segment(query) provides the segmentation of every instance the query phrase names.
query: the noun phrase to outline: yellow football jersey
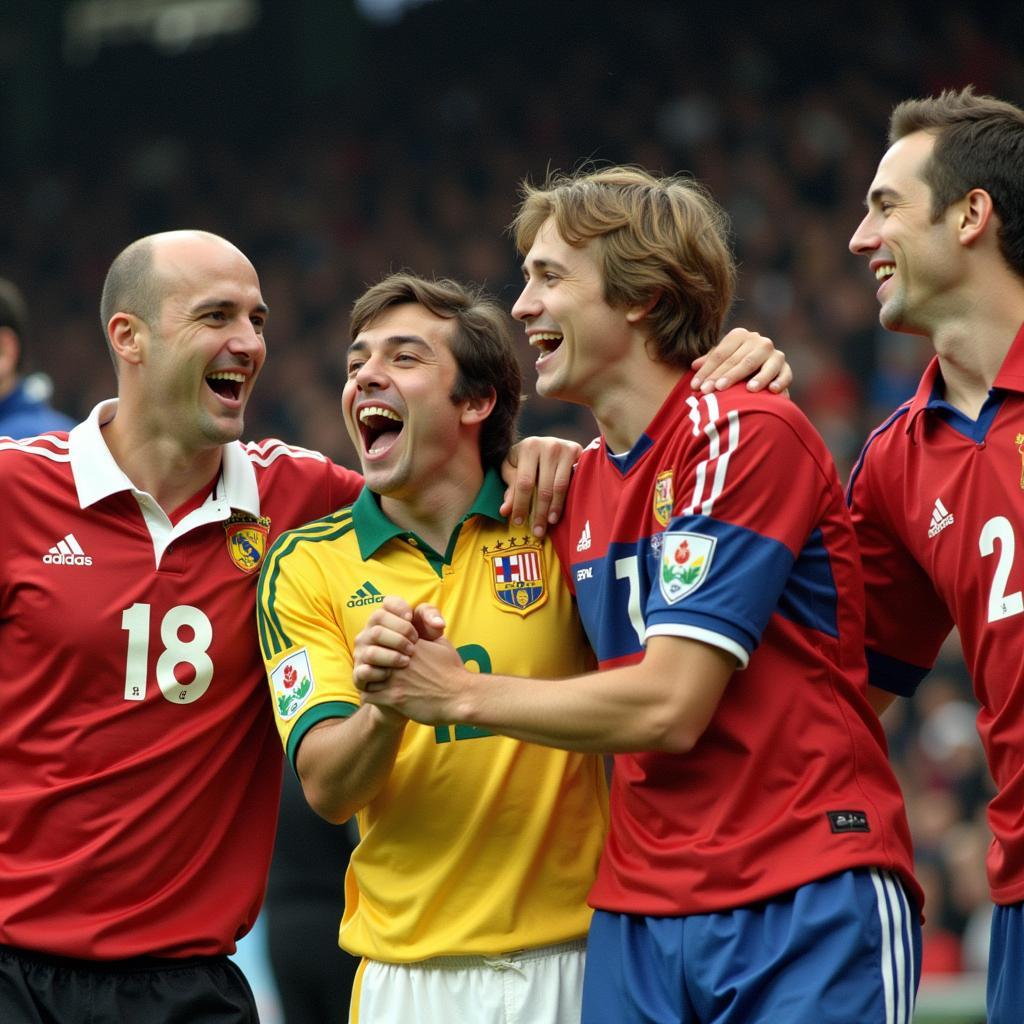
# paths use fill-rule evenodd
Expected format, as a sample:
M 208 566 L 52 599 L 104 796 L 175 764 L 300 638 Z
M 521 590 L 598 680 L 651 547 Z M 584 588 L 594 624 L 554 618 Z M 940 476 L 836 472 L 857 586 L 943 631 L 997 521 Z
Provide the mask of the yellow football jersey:
M 607 824 L 607 793 L 601 759 L 532 745 L 457 724 L 435 727 L 409 723 L 388 784 L 358 815 L 361 839 L 348 870 L 340 944 L 355 954 L 392 962 L 409 962 L 440 955 L 491 954 L 562 942 L 585 935 L 591 914 L 584 901 L 594 877 Z M 567 676 L 594 666 L 553 547 L 521 530 L 512 532 L 497 511 L 503 493 L 500 479 L 490 471 L 471 510 L 456 529 L 443 556 L 389 521 L 367 489 L 351 507 L 281 536 L 266 557 L 260 581 L 259 628 L 279 730 L 293 766 L 301 738 L 317 721 L 354 714 L 360 699 L 351 679 L 354 638 L 385 594 L 397 594 L 413 605 L 429 601 L 444 612 L 448 637 L 467 664 L 481 671 L 544 677 Z

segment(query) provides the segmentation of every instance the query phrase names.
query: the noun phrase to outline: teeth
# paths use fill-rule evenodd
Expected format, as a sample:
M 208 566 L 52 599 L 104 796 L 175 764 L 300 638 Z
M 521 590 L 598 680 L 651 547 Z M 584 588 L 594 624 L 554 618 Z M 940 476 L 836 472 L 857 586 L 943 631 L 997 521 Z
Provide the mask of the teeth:
M 401 423 L 402 421 L 401 417 L 392 410 L 384 407 L 372 406 L 365 406 L 360 410 L 358 415 L 360 422 L 366 422 L 368 418 L 375 416 L 383 417 Z
M 552 332 L 542 332 L 532 335 L 529 339 L 529 345 L 536 347 L 544 347 L 544 343 L 561 341 L 563 337 L 562 333 Z
M 895 268 L 894 265 L 888 264 L 877 267 L 875 274 L 876 280 L 881 281 L 885 280 L 892 276 L 895 272 Z
M 220 371 L 207 374 L 207 379 L 214 380 L 225 380 L 240 383 L 244 383 L 246 378 L 244 374 L 236 372 L 226 371 Z

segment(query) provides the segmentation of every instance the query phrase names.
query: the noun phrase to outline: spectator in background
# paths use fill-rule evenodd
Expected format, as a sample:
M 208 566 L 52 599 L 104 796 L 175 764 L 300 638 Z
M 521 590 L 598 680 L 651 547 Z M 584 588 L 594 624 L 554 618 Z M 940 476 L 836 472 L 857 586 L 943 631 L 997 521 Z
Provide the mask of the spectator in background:
M 22 375 L 26 361 L 26 340 L 28 333 L 28 317 L 26 303 L 19 289 L 9 280 L 0 278 L 0 436 L 22 438 L 52 431 L 69 430 L 74 426 L 74 420 L 48 405 L 48 379 L 41 376 L 26 378 Z

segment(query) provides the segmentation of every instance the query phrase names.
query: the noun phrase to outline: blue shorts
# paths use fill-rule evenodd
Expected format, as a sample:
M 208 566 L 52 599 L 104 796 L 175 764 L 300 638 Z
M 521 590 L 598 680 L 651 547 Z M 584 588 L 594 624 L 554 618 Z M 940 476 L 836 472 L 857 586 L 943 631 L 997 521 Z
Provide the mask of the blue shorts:
M 920 920 L 897 876 L 871 869 L 850 870 L 806 885 L 771 900 L 726 911 L 670 918 L 644 917 L 596 910 L 590 927 L 584 983 L 582 1024 L 829 1024 L 911 1024 L 920 970 Z
M 996 905 L 993 910 L 988 966 L 987 1007 L 989 1024 L 1020 1024 L 1024 1005 L 1024 902 L 1006 906 Z

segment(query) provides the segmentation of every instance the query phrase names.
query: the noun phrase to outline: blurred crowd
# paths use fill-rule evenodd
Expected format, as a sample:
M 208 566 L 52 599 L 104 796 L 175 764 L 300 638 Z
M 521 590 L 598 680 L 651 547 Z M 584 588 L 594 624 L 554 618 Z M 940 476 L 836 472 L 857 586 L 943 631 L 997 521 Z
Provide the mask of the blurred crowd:
M 116 145 L 96 146 L 89 160 L 59 144 L 42 164 L 14 169 L 0 180 L 0 204 L 13 213 L 0 223 L 0 273 L 21 284 L 33 313 L 32 356 L 54 381 L 54 404 L 79 418 L 114 389 L 96 310 L 104 271 L 117 251 L 140 234 L 173 227 L 204 227 L 234 240 L 255 262 L 271 309 L 269 359 L 248 420 L 250 436 L 279 436 L 355 464 L 338 415 L 349 305 L 365 285 L 398 268 L 481 281 L 510 305 L 522 275 L 506 230 L 520 181 L 588 161 L 637 163 L 659 172 L 689 172 L 707 184 L 731 214 L 742 274 L 731 321 L 767 333 L 787 354 L 797 377 L 792 393 L 827 439 L 845 478 L 869 429 L 912 391 L 929 352 L 919 339 L 887 334 L 878 326 L 873 277 L 846 249 L 885 140 L 887 114 L 896 100 L 968 83 L 1021 104 L 1024 99 L 1021 14 L 1016 5 L 993 3 L 984 13 L 951 3 L 830 7 L 827 22 L 817 6 L 802 1 L 749 13 L 749 7 L 655 2 L 610 6 L 511 4 L 442 0 L 410 12 L 396 24 L 362 31 L 359 75 L 348 75 L 343 94 L 326 93 L 296 107 L 273 134 L 191 125 L 116 125 Z M 938 972 L 983 969 L 987 936 L 984 806 L 991 788 L 974 727 L 974 701 L 954 640 L 916 699 L 891 710 L 887 728 L 908 803 L 922 880 L 930 896 L 924 968 Z M 529 395 L 522 431 L 559 433 L 588 441 L 595 431 L 589 414 Z M 522 353 L 526 381 L 533 383 L 525 340 Z M 232 102 L 259 105 L 259 95 L 239 95 Z M 163 58 L 173 90 L 173 58 Z

